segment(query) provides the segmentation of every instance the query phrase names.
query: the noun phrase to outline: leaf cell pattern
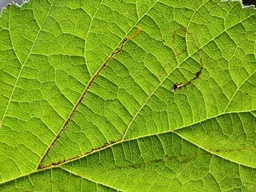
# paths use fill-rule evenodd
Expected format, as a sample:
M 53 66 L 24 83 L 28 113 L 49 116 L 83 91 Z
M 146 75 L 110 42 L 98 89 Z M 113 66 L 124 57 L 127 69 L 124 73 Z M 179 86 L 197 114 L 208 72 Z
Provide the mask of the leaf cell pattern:
M 13 4 L 2 10 L 0 23 L 0 191 L 36 191 L 40 190 L 51 191 L 63 190 L 74 191 L 139 191 L 156 191 L 160 188 L 164 191 L 226 191 L 235 190 L 254 191 L 256 187 L 255 174 L 256 160 L 255 151 L 256 67 L 255 8 L 242 8 L 240 2 L 198 1 L 194 3 L 158 0 L 145 2 L 137 1 L 68 1 L 50 0 L 34 1 L 30 0 L 20 7 Z M 187 82 L 194 77 L 201 65 L 198 50 L 204 65 L 202 73 L 193 83 L 172 93 L 173 83 Z M 177 36 L 176 43 L 172 43 L 173 31 L 182 27 L 192 34 L 198 49 L 193 48 L 193 42 L 187 32 Z M 177 55 L 175 49 L 185 47 L 184 53 Z

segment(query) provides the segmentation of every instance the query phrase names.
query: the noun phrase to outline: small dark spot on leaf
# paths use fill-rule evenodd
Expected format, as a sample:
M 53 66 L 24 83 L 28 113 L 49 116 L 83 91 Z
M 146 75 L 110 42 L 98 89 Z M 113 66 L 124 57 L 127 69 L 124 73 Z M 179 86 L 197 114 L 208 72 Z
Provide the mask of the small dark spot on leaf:
M 172 91 L 175 92 L 178 87 L 177 84 L 174 84 L 172 88 Z

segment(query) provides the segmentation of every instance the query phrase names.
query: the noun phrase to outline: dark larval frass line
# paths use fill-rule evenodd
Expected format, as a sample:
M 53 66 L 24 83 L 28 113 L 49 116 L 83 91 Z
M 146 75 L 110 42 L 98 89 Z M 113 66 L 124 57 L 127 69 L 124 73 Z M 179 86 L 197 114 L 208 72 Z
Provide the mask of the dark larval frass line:
M 71 112 L 69 116 L 65 122 L 64 125 L 60 131 L 52 142 L 50 146 L 44 154 L 40 162 L 39 161 L 38 169 L 40 169 L 48 167 L 52 165 L 56 165 L 66 161 L 69 160 L 74 159 L 81 156 L 82 155 L 68 159 L 62 161 L 57 163 L 53 163 L 49 165 L 43 166 L 42 164 L 44 161 L 49 152 L 52 148 L 63 132 L 66 128 L 69 123 L 73 117 L 78 107 L 83 100 L 83 99 L 85 95 L 88 91 L 92 84 L 99 75 L 100 73 L 112 58 L 116 55 L 120 53 L 123 49 L 126 43 L 136 37 L 141 31 L 141 30 L 139 27 L 136 32 L 130 36 L 124 39 L 121 45 L 120 49 L 111 53 L 111 54 L 99 69 L 91 79 L 86 87 L 78 101 Z M 113 144 L 113 142 L 110 142 L 110 144 L 106 144 L 102 147 L 105 147 L 111 144 Z M 102 148 L 101 146 L 100 148 L 93 149 L 89 152 L 95 151 L 94 150 Z
M 172 91 L 175 92 L 176 90 L 181 88 L 184 87 L 189 84 L 193 81 L 197 79 L 200 75 L 202 71 L 203 67 L 202 57 L 199 47 L 198 47 L 192 34 L 193 33 L 188 32 L 185 28 L 180 28 L 176 30 L 173 33 L 172 42 L 175 47 L 175 36 L 178 31 L 182 31 L 189 35 L 191 38 L 193 42 L 194 46 L 197 50 L 197 52 L 199 56 L 200 63 L 200 67 L 199 71 L 197 71 L 194 77 L 188 81 L 184 83 L 175 83 L 172 88 Z M 176 52 L 176 49 L 175 51 L 175 55 L 179 55 L 185 52 L 186 49 L 184 49 L 180 52 Z
M 178 28 L 180 29 L 176 29 L 172 34 L 172 44 L 174 47 L 174 55 L 171 56 L 167 61 L 163 67 L 163 69 L 159 72 L 157 77 L 161 77 L 166 71 L 166 69 L 168 65 L 172 60 L 175 57 L 177 57 L 184 53 L 188 49 L 186 48 L 182 49 L 182 51 L 178 52 L 176 49 L 175 45 L 176 37 L 177 32 L 182 31 L 186 34 L 188 34 L 191 38 L 195 48 L 196 48 L 198 55 L 199 55 L 200 67 L 199 71 L 197 71 L 194 77 L 188 81 L 184 83 L 175 83 L 172 87 L 172 92 L 174 92 L 178 89 L 180 89 L 191 83 L 191 82 L 195 80 L 199 77 L 201 73 L 203 68 L 202 57 L 199 47 L 198 47 L 192 34 L 193 33 L 188 32 L 185 28 Z M 157 82 L 158 78 L 156 78 L 150 86 L 149 89 L 150 93 L 153 91 L 154 85 Z
M 74 108 L 70 114 L 64 125 L 47 150 L 41 160 L 39 164 L 38 169 L 41 169 L 49 167 L 54 165 L 58 165 L 67 161 L 69 161 L 73 160 L 90 153 L 96 150 L 99 150 L 105 148 L 114 144 L 122 140 L 123 138 L 120 139 L 116 141 L 112 141 L 101 146 L 100 147 L 91 149 L 91 150 L 74 157 L 62 160 L 58 162 L 54 162 L 48 165 L 43 166 L 42 164 L 49 152 L 52 148 L 62 133 L 66 128 L 68 124 L 71 120 L 75 113 L 79 105 L 82 101 L 85 95 L 88 91 L 90 87 L 95 80 L 99 75 L 100 73 L 112 58 L 116 55 L 120 53 L 123 49 L 126 43 L 136 37 L 141 31 L 141 29 L 138 29 L 135 33 L 128 37 L 124 39 L 122 43 L 120 48 L 116 51 L 112 52 L 111 54 L 91 79 L 82 94 Z M 202 71 L 203 67 L 202 58 L 200 50 L 194 40 L 192 33 L 188 32 L 185 28 L 179 28 L 173 32 L 172 39 L 172 43 L 175 47 L 175 35 L 176 35 L 178 31 L 182 31 L 189 35 L 191 38 L 199 56 L 200 62 L 200 66 L 201 64 L 199 71 L 197 71 L 194 77 L 188 81 L 184 83 L 175 83 L 172 88 L 172 91 L 175 92 L 176 90 L 186 86 L 199 77 Z M 186 51 L 186 48 L 179 52 L 177 52 L 175 48 L 174 46 L 175 55 L 176 57 L 182 54 Z M 170 60 L 166 62 L 166 63 L 163 70 L 158 74 L 159 78 L 163 74 L 167 65 L 170 61 Z

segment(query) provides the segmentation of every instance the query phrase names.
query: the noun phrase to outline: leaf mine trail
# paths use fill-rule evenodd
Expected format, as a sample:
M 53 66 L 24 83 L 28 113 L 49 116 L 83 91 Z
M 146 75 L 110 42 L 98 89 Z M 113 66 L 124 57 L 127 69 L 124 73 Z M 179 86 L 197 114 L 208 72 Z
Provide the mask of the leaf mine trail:
M 193 33 L 188 32 L 185 28 L 180 28 L 176 30 L 173 33 L 172 39 L 172 43 L 174 47 L 175 55 L 177 55 L 177 56 L 183 53 L 187 50 L 187 47 L 183 49 L 182 50 L 181 52 L 177 51 L 176 44 L 176 37 L 178 33 L 179 32 L 183 32 L 187 35 L 189 35 L 193 43 L 193 44 L 197 51 L 198 57 L 199 55 L 200 69 L 196 72 L 195 76 L 186 82 L 184 83 L 175 83 L 172 88 L 172 91 L 175 92 L 176 90 L 186 86 L 187 85 L 188 85 L 198 78 L 200 75 L 202 71 L 203 67 L 202 56 L 199 47 L 198 47 L 192 34 Z
M 106 144 L 101 147 L 94 149 L 91 150 L 91 151 L 81 154 L 78 156 L 63 160 L 57 163 L 53 163 L 48 165 L 43 165 L 43 163 L 45 159 L 49 153 L 51 149 L 52 149 L 56 142 L 62 134 L 63 132 L 67 127 L 69 123 L 72 119 L 74 115 L 77 110 L 78 106 L 80 105 L 89 89 L 95 80 L 100 74 L 100 73 L 105 67 L 113 58 L 114 56 L 118 54 L 123 50 L 126 43 L 134 38 L 138 35 L 140 34 L 141 30 L 139 27 L 136 32 L 130 36 L 126 38 L 125 38 L 121 44 L 121 46 L 117 51 L 113 51 L 103 64 L 98 70 L 92 77 L 85 88 L 76 104 L 72 110 L 70 114 L 65 122 L 63 126 L 50 145 L 39 162 L 38 169 L 42 169 L 53 165 L 57 165 L 64 162 L 75 159 L 83 155 L 90 153 L 95 150 L 103 148 L 112 144 L 113 144 L 113 142 Z
M 188 42 L 187 38 L 183 38 L 185 39 L 177 43 L 177 38 L 184 35 L 184 36 L 188 35 L 191 40 L 194 47 L 199 57 L 200 68 L 195 74 L 195 76 L 186 82 L 184 83 L 175 83 L 172 88 L 173 93 L 174 92 L 177 90 L 183 88 L 181 87 L 185 87 L 191 83 L 199 77 L 203 69 L 203 67 L 202 56 L 199 48 L 196 43 L 192 33 L 191 33 L 184 28 L 180 28 L 175 30 L 174 30 L 172 34 L 172 45 L 174 50 L 174 54 L 170 56 L 163 67 L 163 68 L 158 74 L 156 78 L 150 86 L 149 88 L 149 92 L 152 93 L 154 88 L 158 86 L 156 85 L 154 85 L 158 82 L 158 78 L 161 78 L 164 73 L 167 73 L 168 76 L 168 74 L 167 69 L 169 65 L 174 59 L 179 57 L 184 54 L 185 54 L 186 51 L 188 51 L 187 42 Z M 179 47 L 179 45 L 180 43 L 182 47 Z M 185 44 L 187 46 L 182 46 Z M 180 50 L 179 52 L 178 47 Z M 182 32 L 183 34 L 183 35 L 181 34 Z
M 183 54 L 188 50 L 188 44 L 187 46 L 188 41 L 187 38 L 185 38 L 177 44 L 177 38 L 183 35 L 179 33 L 183 33 L 184 37 L 188 35 L 189 36 L 196 51 L 199 57 L 200 69 L 196 72 L 194 77 L 184 83 L 175 83 L 172 88 L 173 93 L 174 92 L 178 89 L 180 89 L 188 85 L 198 78 L 199 78 L 200 75 L 203 69 L 203 67 L 202 56 L 199 48 L 196 43 L 192 33 L 188 32 L 187 29 L 183 28 L 177 28 L 172 34 L 172 44 L 174 48 L 174 54 L 170 56 L 163 67 L 164 68 L 160 71 L 155 79 L 149 87 L 149 94 L 145 101 L 144 102 L 140 107 L 127 126 L 121 140 L 122 141 L 124 140 L 129 129 L 132 123 L 142 109 L 146 104 L 156 89 L 161 83 L 160 84 L 159 79 L 165 72 L 166 76 L 164 79 L 168 77 L 171 72 L 166 72 L 168 71 L 167 69 L 169 65 L 169 63 Z M 182 47 L 181 51 L 177 50 L 180 43 Z M 184 44 L 186 44 L 185 48 Z M 159 83 L 156 85 L 154 84 Z

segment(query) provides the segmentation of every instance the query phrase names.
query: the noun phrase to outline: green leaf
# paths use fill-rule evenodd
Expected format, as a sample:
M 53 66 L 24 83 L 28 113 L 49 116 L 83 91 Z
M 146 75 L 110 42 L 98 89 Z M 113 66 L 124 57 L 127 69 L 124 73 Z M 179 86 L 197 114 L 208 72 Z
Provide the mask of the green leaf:
M 241 2 L 199 1 L 91 1 L 33 0 L 20 6 L 10 5 L 3 9 L 0 22 L 0 191 L 236 191 L 256 191 L 256 131 L 256 13 L 254 8 L 242 8 Z M 188 84 L 172 92 L 172 85 Z M 138 35 L 131 39 L 133 34 Z

